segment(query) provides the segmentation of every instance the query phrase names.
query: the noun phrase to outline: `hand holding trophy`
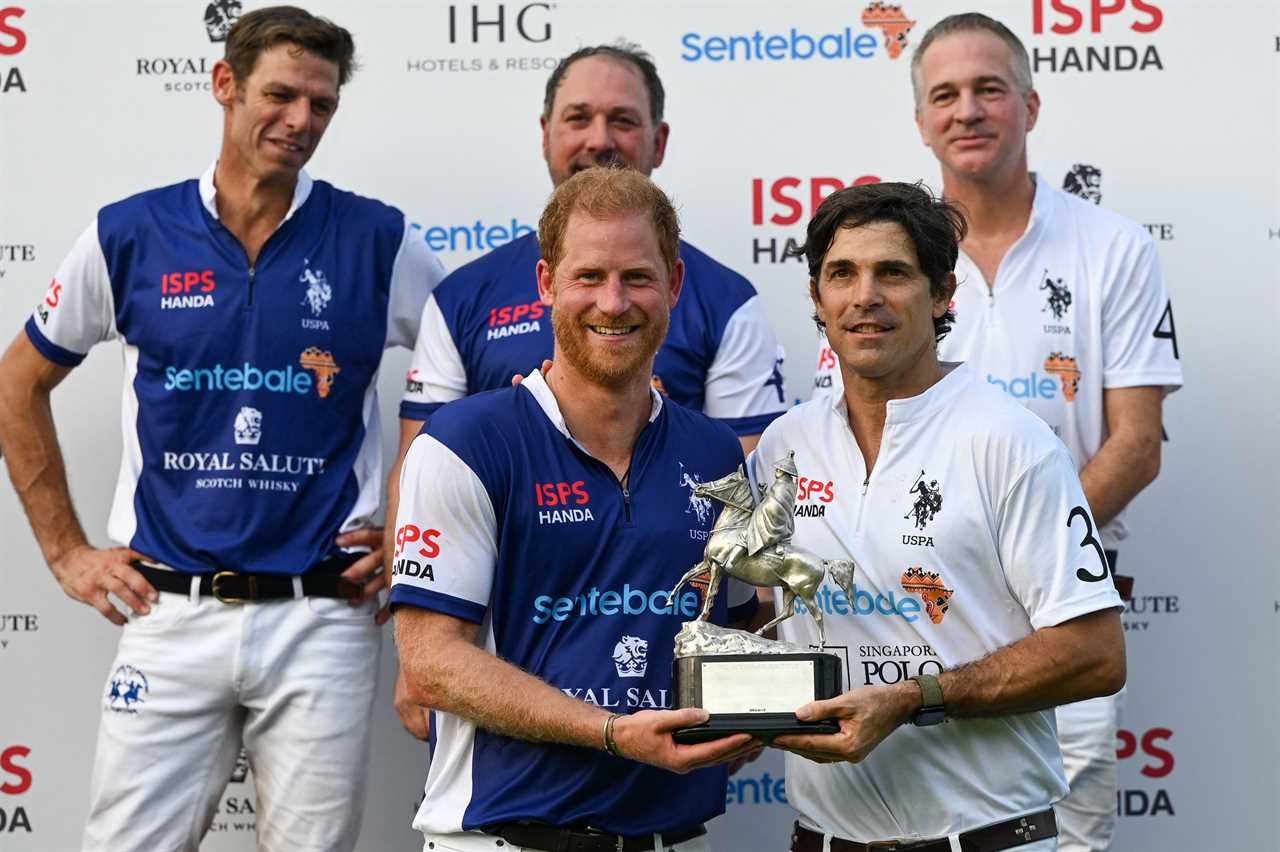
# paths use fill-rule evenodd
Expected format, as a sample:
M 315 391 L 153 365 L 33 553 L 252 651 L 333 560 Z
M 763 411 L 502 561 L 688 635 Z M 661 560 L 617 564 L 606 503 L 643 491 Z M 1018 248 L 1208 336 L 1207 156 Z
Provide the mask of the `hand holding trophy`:
M 701 742 L 743 732 L 767 739 L 785 734 L 838 732 L 838 724 L 832 721 L 800 722 L 793 712 L 803 704 L 842 694 L 839 657 L 825 652 L 823 615 L 815 595 L 828 573 L 852 600 L 852 582 L 856 567 L 851 560 L 827 560 L 792 545 L 798 472 L 791 451 L 787 457 L 775 463 L 775 479 L 756 504 L 743 467 L 721 479 L 696 486 L 696 495 L 717 500 L 724 506 L 706 545 L 703 561 L 689 569 L 671 591 L 669 601 L 690 580 L 709 575 L 704 607 L 697 620 L 685 623 L 675 640 L 675 707 L 704 707 L 711 715 L 707 723 L 675 732 L 677 743 Z M 725 574 L 756 586 L 783 588 L 783 610 L 755 634 L 712 625 L 707 621 L 720 581 Z M 764 639 L 760 634 L 794 614 L 798 597 L 818 624 L 819 644 L 817 652 L 785 642 Z

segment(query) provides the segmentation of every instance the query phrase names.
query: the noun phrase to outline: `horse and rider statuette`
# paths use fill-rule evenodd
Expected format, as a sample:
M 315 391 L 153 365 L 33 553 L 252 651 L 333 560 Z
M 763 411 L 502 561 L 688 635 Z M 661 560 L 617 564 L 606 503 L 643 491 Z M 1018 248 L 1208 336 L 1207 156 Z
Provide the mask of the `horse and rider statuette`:
M 766 490 L 762 485 L 759 501 L 753 500 L 751 485 L 742 466 L 729 476 L 695 486 L 695 494 L 721 502 L 725 506 L 711 532 L 702 561 L 688 570 L 668 595 L 668 606 L 685 583 L 709 574 L 709 583 L 699 621 L 707 621 L 722 578 L 725 574 L 755 586 L 783 588 L 783 608 L 775 618 L 756 632 L 758 636 L 794 614 L 796 598 L 802 600 L 817 624 L 819 649 L 825 648 L 823 613 L 815 596 L 827 574 L 853 600 L 854 561 L 842 559 L 828 561 L 790 543 L 794 530 L 798 474 L 793 451 L 774 465 L 775 477 Z

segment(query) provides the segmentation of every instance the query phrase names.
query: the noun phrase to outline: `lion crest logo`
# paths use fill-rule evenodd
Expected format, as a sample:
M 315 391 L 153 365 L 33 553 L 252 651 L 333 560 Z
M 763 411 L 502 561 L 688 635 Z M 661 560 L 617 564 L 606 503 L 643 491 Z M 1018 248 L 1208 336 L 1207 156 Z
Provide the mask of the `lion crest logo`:
M 204 15 L 204 22 L 207 34 L 211 43 L 218 43 L 225 42 L 233 25 L 237 22 L 242 13 L 242 0 L 215 0 L 207 5 Z
M 647 669 L 647 657 L 648 641 L 636 636 L 623 635 L 618 643 L 614 647 L 612 656 L 618 676 L 626 678 L 631 677 L 636 678 L 645 676 Z
M 243 406 L 235 417 L 233 427 L 235 442 L 239 445 L 258 445 L 262 434 L 262 414 L 260 410 L 247 406 Z
M 308 261 L 304 259 L 304 270 L 299 277 L 299 281 L 307 284 L 307 289 L 301 304 L 309 306 L 314 316 L 319 316 L 327 306 L 332 296 L 332 290 L 322 270 L 312 271 Z
M 1101 186 L 1102 173 L 1099 168 L 1086 164 L 1074 164 L 1069 170 L 1064 179 L 1063 189 L 1067 192 L 1078 196 L 1099 205 L 1102 199 Z

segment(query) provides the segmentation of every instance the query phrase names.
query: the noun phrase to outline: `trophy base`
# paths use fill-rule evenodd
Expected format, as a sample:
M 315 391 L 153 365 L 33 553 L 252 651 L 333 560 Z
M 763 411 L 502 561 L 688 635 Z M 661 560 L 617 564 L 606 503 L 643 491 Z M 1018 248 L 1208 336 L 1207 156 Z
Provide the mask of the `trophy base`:
M 684 744 L 705 742 L 741 732 L 766 740 L 789 734 L 833 734 L 839 731 L 839 723 L 829 720 L 803 722 L 795 717 L 793 710 L 811 701 L 831 698 L 843 692 L 839 657 L 826 653 L 777 653 L 773 654 L 710 654 L 675 658 L 673 676 L 677 708 L 700 707 L 710 711 L 711 718 L 702 725 L 678 730 L 674 735 L 675 741 Z
M 745 733 L 768 742 L 777 736 L 792 735 L 828 735 L 838 733 L 840 729 L 837 722 L 829 720 L 803 722 L 797 719 L 793 713 L 771 714 L 716 714 L 701 726 L 679 729 L 673 733 L 673 739 L 679 744 L 696 744 L 711 741 L 740 733 Z

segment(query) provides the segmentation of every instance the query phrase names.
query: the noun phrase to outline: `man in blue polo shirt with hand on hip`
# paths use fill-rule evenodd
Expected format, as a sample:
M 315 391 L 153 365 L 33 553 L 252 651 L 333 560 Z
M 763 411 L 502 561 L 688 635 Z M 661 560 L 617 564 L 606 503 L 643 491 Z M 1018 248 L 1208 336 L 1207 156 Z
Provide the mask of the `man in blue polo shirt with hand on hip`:
M 674 635 L 701 607 L 699 592 L 687 592 L 668 607 L 665 591 L 699 560 L 716 512 L 693 487 L 728 474 L 742 463 L 741 447 L 728 426 L 666 401 L 651 385 L 652 367 L 683 284 L 676 215 L 665 195 L 639 171 L 590 168 L 559 186 L 539 223 L 542 258 L 536 268 L 540 304 L 554 308 L 555 370 L 530 374 L 520 386 L 474 396 L 439 410 L 412 444 L 403 465 L 391 594 L 403 671 L 411 699 L 433 709 L 433 751 L 425 798 L 414 823 L 434 850 L 708 850 L 703 823 L 724 809 L 726 770 L 719 766 L 759 746 L 744 734 L 701 745 L 677 745 L 671 731 L 705 721 L 702 709 L 669 710 Z M 711 611 L 714 621 L 748 617 L 757 605 L 752 588 L 733 583 Z

